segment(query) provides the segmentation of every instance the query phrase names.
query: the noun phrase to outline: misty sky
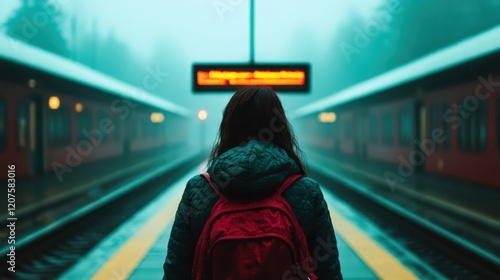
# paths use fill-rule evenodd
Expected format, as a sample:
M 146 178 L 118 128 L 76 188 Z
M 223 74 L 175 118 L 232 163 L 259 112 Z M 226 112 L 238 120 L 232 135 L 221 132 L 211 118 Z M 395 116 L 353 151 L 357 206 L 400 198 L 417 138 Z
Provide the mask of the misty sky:
M 191 61 L 243 61 L 248 59 L 249 17 L 249 0 L 223 0 L 219 1 L 205 0 L 166 1 L 156 0 L 128 0 L 112 1 L 86 0 L 67 5 L 83 21 L 96 17 L 103 32 L 113 30 L 141 55 L 146 56 L 151 49 L 151 45 L 159 37 L 165 36 L 182 48 Z M 312 2 L 301 0 L 277 0 L 265 1 L 256 1 L 256 59 L 268 60 L 287 52 L 288 47 L 286 44 L 297 29 L 309 29 L 318 40 L 318 44 L 326 43 L 338 24 L 343 21 L 349 9 L 355 9 L 363 14 L 367 14 L 382 1 L 368 1 L 364 0 L 344 1 L 321 0 Z M 222 9 L 229 6 L 229 10 Z
M 255 0 L 255 62 L 278 63 L 309 63 L 311 67 L 311 91 L 307 94 L 281 94 L 286 112 L 290 113 L 317 100 L 418 58 L 428 53 L 449 45 L 499 24 L 500 0 L 461 1 L 361 0 Z M 64 16 L 59 19 L 62 39 L 60 44 L 70 58 L 120 78 L 140 88 L 144 77 L 149 74 L 148 69 L 158 69 L 167 74 L 153 93 L 191 110 L 194 118 L 200 109 L 208 110 L 207 135 L 213 137 L 231 93 L 211 94 L 192 94 L 192 63 L 226 62 L 244 63 L 249 61 L 249 0 L 48 0 Z M 16 12 L 23 0 L 4 0 L 0 4 L 0 32 L 7 32 L 5 22 Z M 341 47 L 347 43 L 361 46 L 355 56 L 348 56 Z M 378 26 L 378 31 L 369 37 L 365 34 L 365 45 L 359 43 L 360 33 L 366 32 L 370 26 Z M 48 36 L 45 40 L 52 40 L 57 45 L 57 37 Z M 394 4 L 400 8 L 397 13 L 390 7 Z M 44 7 L 38 4 L 42 13 Z M 22 26 L 25 20 L 18 21 Z
M 230 94 L 201 96 L 192 94 L 190 83 L 190 67 L 193 62 L 246 62 L 249 58 L 249 1 L 229 0 L 189 0 L 177 1 L 155 0 L 88 0 L 84 1 L 68 0 L 57 0 L 66 15 L 77 23 L 77 32 L 93 32 L 91 23 L 96 22 L 98 36 L 105 36 L 111 32 L 130 47 L 138 57 L 146 59 L 153 49 L 156 41 L 163 39 L 175 45 L 175 49 L 182 51 L 182 57 L 175 59 L 175 63 L 181 64 L 177 73 L 170 72 L 171 90 L 161 96 L 191 109 L 195 112 L 203 108 L 208 109 L 210 118 L 217 123 Z M 327 73 L 314 73 L 314 64 L 318 61 L 328 60 L 328 51 L 337 26 L 343 22 L 347 16 L 356 13 L 363 17 L 369 17 L 374 10 L 382 4 L 383 0 L 352 0 L 348 1 L 320 0 L 315 1 L 295 0 L 256 0 L 255 55 L 257 62 L 309 62 L 313 64 L 313 92 L 306 95 L 283 95 L 282 99 L 289 112 L 328 94 L 328 90 L 316 86 Z M 0 12 L 0 22 L 4 22 L 19 5 L 20 1 L 2 1 Z M 229 7 L 228 11 L 217 10 L 216 6 Z M 298 34 L 308 34 L 302 38 L 296 38 Z

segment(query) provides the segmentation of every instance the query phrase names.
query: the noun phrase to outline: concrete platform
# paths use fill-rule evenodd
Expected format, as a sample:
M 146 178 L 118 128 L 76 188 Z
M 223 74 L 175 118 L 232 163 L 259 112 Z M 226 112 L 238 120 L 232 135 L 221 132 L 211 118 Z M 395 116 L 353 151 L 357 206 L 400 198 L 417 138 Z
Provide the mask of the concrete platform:
M 162 267 L 166 254 L 166 250 L 175 213 L 187 180 L 202 171 L 203 166 L 199 166 L 188 173 L 182 178 L 172 185 L 160 196 L 104 240 L 59 279 L 160 279 L 164 276 Z M 383 233 L 373 228 L 362 215 L 358 214 L 328 191 L 323 189 L 326 200 L 330 208 L 330 212 L 336 232 L 342 272 L 345 279 L 418 279 L 424 276 L 418 275 L 404 262 L 415 263 L 415 259 L 411 257 L 411 251 L 407 254 L 399 252 L 393 253 L 383 247 Z

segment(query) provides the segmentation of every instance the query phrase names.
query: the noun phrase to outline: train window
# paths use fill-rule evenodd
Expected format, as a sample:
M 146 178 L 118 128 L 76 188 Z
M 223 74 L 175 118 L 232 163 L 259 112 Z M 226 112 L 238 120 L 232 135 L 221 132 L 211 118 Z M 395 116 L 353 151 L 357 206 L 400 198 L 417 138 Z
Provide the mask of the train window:
M 27 147 L 28 131 L 28 126 L 27 111 L 26 104 L 22 103 L 18 103 L 17 114 L 17 134 L 18 146 L 20 149 L 24 149 Z
M 342 122 L 344 134 L 345 139 L 348 140 L 352 140 L 353 136 L 352 138 L 353 130 L 352 132 L 353 123 L 352 119 L 347 118 L 344 122 Z
M 496 109 L 497 115 L 496 125 L 497 133 L 497 151 L 499 155 L 500 153 L 500 98 L 498 99 L 497 100 L 497 105 Z
M 410 142 L 411 142 L 412 130 L 412 124 L 411 111 L 409 108 L 405 108 L 407 109 L 403 109 L 400 113 L 399 132 L 399 141 L 400 145 L 409 146 Z
M 97 125 L 98 129 L 101 129 L 101 126 L 106 129 L 110 126 L 106 125 L 108 124 L 109 120 L 108 114 L 104 111 L 98 111 L 97 118 Z M 107 142 L 109 138 L 109 134 L 107 130 L 105 131 L 100 131 L 102 134 L 102 142 L 105 143 Z M 101 125 L 101 122 L 105 123 Z
M 153 123 L 152 126 L 152 130 L 151 132 L 153 137 L 159 137 L 157 136 L 161 135 L 161 131 L 163 130 L 163 123 Z
M 470 146 L 470 134 L 468 133 L 469 129 L 469 123 L 468 119 L 461 118 L 461 124 L 459 128 L 458 136 L 458 140 L 459 148 L 462 150 L 468 150 L 468 149 Z
M 334 150 L 338 148 L 339 136 L 339 122 L 337 121 L 332 124 L 332 136 L 334 148 Z
M 450 140 L 451 134 L 450 123 L 446 121 L 445 116 L 450 109 L 450 106 L 446 103 L 439 104 L 434 104 L 430 106 L 430 112 L 429 127 L 428 138 L 432 137 L 434 129 L 439 129 L 443 132 L 442 137 L 446 137 L 442 143 L 436 143 L 436 148 L 439 149 L 448 150 L 451 142 Z M 466 137 L 465 135 L 461 135 L 461 137 Z M 468 142 L 468 139 L 464 140 Z
M 151 127 L 150 131 L 150 135 L 153 137 L 157 137 L 157 131 L 160 129 L 161 125 L 160 123 L 150 123 L 150 127 Z
M 77 114 L 77 123 L 78 139 L 79 141 L 83 140 L 87 140 L 87 136 L 85 134 L 89 135 L 92 130 L 92 115 L 90 111 L 83 111 Z M 87 131 L 86 132 L 86 133 L 83 132 Z
M 5 149 L 6 144 L 7 140 L 7 112 L 6 108 L 5 101 L 4 99 L 0 97 L 0 151 Z
M 487 139 L 487 105 L 488 105 L 486 101 L 481 101 L 478 110 L 476 111 L 477 117 L 477 127 L 478 133 L 477 138 L 477 144 L 476 149 L 480 150 L 484 150 L 486 149 Z
M 433 135 L 433 131 L 436 129 L 440 128 L 439 117 L 439 106 L 436 104 L 431 104 L 429 110 L 429 126 L 428 128 L 429 130 L 427 134 L 427 138 L 429 138 Z
M 141 131 L 142 129 L 142 135 L 144 138 L 148 138 L 150 135 L 151 125 L 152 125 L 149 119 L 148 118 L 144 118 L 142 122 Z
M 133 118 L 130 120 L 131 124 L 131 138 L 133 139 L 137 138 L 138 134 L 138 126 L 137 124 L 138 120 L 137 118 Z
M 56 121 L 56 111 L 50 110 L 49 110 L 48 115 L 48 132 L 49 146 L 55 146 L 57 141 L 56 142 L 57 138 L 56 132 L 57 128 Z
M 363 123 L 364 125 L 363 119 L 361 115 L 358 115 L 357 119 L 356 130 L 356 139 L 357 145 L 361 147 L 361 144 L 362 146 L 364 141 L 363 134 L 363 130 L 364 128 Z
M 389 144 L 393 142 L 393 115 L 390 113 L 384 113 L 382 119 L 382 138 L 383 142 Z
M 121 137 L 122 124 L 122 120 L 117 116 L 115 116 L 113 120 L 113 124 L 115 128 L 113 132 L 113 141 L 118 142 L 120 141 Z
M 49 145 L 53 147 L 57 147 L 66 145 L 70 144 L 71 138 L 71 111 L 69 107 L 65 106 L 61 106 L 55 110 L 49 110 Z
M 62 120 L 61 125 L 62 123 L 61 132 L 61 146 L 62 146 L 70 144 L 71 140 L 71 111 L 69 107 L 65 106 L 61 106 L 59 110 L 60 110 L 61 118 Z
M 458 140 L 460 149 L 466 151 L 480 151 L 485 150 L 486 146 L 487 138 L 487 105 L 486 101 L 479 101 L 476 110 L 467 110 L 467 108 L 474 108 L 470 104 L 466 104 L 466 101 L 462 102 L 463 114 L 462 121 L 461 125 L 459 129 L 459 136 Z M 461 116 L 459 111 L 459 116 Z
M 378 141 L 378 115 L 374 113 L 372 113 L 369 122 L 369 130 L 370 142 L 375 143 L 379 142 Z
M 451 140 L 451 125 L 449 121 L 446 121 L 445 116 L 451 109 L 450 105 L 447 103 L 443 103 L 441 106 L 442 111 L 440 115 L 442 119 L 441 123 L 442 123 L 443 134 L 445 138 L 443 143 L 441 145 L 443 149 L 448 150 L 450 146 Z

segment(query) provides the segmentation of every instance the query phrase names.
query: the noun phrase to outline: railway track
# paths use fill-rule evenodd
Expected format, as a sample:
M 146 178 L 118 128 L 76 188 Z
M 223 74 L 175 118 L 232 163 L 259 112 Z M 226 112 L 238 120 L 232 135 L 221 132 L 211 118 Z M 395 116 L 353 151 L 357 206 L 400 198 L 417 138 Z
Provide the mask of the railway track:
M 26 245 L 16 248 L 16 272 L 3 271 L 0 277 L 2 279 L 55 279 L 74 264 L 105 237 L 139 210 L 146 205 L 169 185 L 173 183 L 202 160 L 202 156 L 195 156 L 179 163 L 160 174 L 142 182 L 139 178 L 134 181 L 141 182 L 140 186 L 136 187 L 125 193 L 121 193 L 97 206 L 86 214 L 76 219 L 69 221 L 50 234 L 42 236 Z M 0 261 L 6 262 L 7 260 L 4 255 Z
M 436 271 L 435 275 L 441 275 L 446 279 L 498 279 L 500 272 L 500 267 L 476 252 L 470 250 L 451 240 L 447 237 L 417 221 L 410 219 L 403 213 L 390 209 L 365 193 L 360 192 L 348 185 L 350 183 L 323 170 L 311 168 L 310 176 L 314 177 L 324 186 L 336 186 L 327 188 L 351 206 L 364 215 L 401 247 L 410 252 L 432 269 Z M 441 216 L 446 220 L 446 213 L 433 213 L 436 217 Z M 408 209 L 417 209 L 415 205 L 408 204 Z M 437 209 L 429 208 L 427 212 L 440 211 Z M 420 207 L 427 207 L 425 204 Z

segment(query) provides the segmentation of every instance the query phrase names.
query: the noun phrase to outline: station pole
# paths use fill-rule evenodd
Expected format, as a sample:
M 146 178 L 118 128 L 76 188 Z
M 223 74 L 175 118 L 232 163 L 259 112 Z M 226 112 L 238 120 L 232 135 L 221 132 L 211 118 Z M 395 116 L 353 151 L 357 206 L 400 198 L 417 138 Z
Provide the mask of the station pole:
M 250 0 L 250 63 L 252 66 L 255 62 L 255 56 L 254 43 L 255 45 L 254 38 L 254 28 L 255 30 L 254 23 L 255 21 L 254 16 L 255 18 L 254 11 L 254 0 Z

